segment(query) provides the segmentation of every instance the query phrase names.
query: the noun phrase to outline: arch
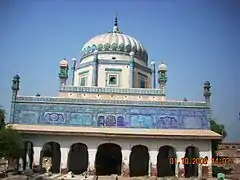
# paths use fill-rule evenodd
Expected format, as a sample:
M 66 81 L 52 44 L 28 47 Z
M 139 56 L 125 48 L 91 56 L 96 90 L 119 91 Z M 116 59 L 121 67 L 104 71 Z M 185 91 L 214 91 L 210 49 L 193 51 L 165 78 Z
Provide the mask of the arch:
M 130 160 L 129 164 L 130 172 L 130 177 L 139 176 L 143 176 L 148 175 L 149 171 L 149 155 L 148 148 L 146 146 L 142 145 L 136 145 L 132 147 L 130 155 Z
M 60 144 L 56 142 L 49 142 L 45 144 L 44 145 L 41 151 L 40 156 L 40 163 L 42 168 L 42 161 L 44 157 L 51 157 L 52 159 L 52 166 L 50 170 L 53 173 L 59 173 L 60 171 L 61 155 Z
M 98 146 L 97 153 L 96 152 L 95 165 L 96 175 L 107 175 L 116 174 L 121 175 L 122 157 L 121 147 L 119 145 L 112 143 L 106 143 Z
M 24 147 L 23 162 L 23 170 L 30 169 L 32 169 L 33 161 L 33 153 L 34 155 L 33 147 L 33 143 L 30 141 L 24 141 Z
M 196 164 L 190 164 L 186 162 L 184 162 L 185 178 L 196 177 L 198 176 L 198 166 L 197 162 Z M 191 161 L 192 158 L 198 158 L 199 156 L 199 149 L 197 147 L 193 146 L 190 146 L 186 148 L 185 153 L 185 157 L 184 157 L 186 161 Z
M 68 164 L 67 162 L 68 171 L 72 171 L 75 174 L 82 174 L 82 173 L 87 171 L 88 165 L 88 156 L 89 158 L 88 152 L 88 148 L 86 144 L 80 143 L 76 143 L 71 145 L 68 155 Z
M 160 146 L 159 151 L 157 157 L 157 171 L 158 177 L 164 177 L 171 176 L 175 176 L 175 172 L 176 164 L 175 165 L 176 152 L 175 148 L 171 146 L 166 145 L 161 147 Z M 174 161 L 174 163 L 171 163 L 170 160 L 172 157 Z

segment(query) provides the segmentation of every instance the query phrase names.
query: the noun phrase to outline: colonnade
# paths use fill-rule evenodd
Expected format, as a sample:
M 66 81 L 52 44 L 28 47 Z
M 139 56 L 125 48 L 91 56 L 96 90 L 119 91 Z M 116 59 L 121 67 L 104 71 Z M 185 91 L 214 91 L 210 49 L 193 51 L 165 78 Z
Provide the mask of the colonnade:
M 32 164 L 32 166 L 37 165 L 41 167 L 43 157 L 52 157 L 52 165 L 51 172 L 56 173 L 63 171 L 71 171 L 75 174 L 81 174 L 85 172 L 89 174 L 104 175 L 108 175 L 115 174 L 134 177 L 135 176 L 154 175 L 159 177 L 174 176 L 179 176 L 179 162 L 184 161 L 184 177 L 195 177 L 199 176 L 199 168 L 198 163 L 186 162 L 187 161 L 191 161 L 191 159 L 199 157 L 199 148 L 192 146 L 187 147 L 185 153 L 185 157 L 178 157 L 175 148 L 167 145 L 160 147 L 158 151 L 151 152 L 145 145 L 140 144 L 132 146 L 131 150 L 122 149 L 118 144 L 112 143 L 104 143 L 95 148 L 97 150 L 88 149 L 87 145 L 83 143 L 76 143 L 71 145 L 69 149 L 61 148 L 60 144 L 56 142 L 49 142 L 44 144 L 41 150 L 34 148 L 34 144 L 28 141 L 26 146 L 24 160 L 24 169 L 33 168 L 26 165 Z

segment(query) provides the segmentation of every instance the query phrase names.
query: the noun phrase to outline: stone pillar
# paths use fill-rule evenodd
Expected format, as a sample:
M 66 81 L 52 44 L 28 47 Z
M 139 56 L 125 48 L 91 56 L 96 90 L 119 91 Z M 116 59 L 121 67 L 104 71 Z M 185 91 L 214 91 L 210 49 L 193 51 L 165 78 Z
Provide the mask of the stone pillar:
M 149 176 L 156 176 L 157 178 L 157 161 L 158 151 L 156 150 L 152 151 L 149 151 L 150 157 L 150 163 L 151 167 L 150 165 L 150 171 Z
M 93 67 L 92 83 L 92 86 L 98 86 L 98 52 L 96 49 L 94 52 Z
M 155 61 L 153 61 L 151 62 L 152 68 L 152 88 L 155 89 L 156 89 L 156 66 Z
M 38 166 L 40 165 L 41 167 L 40 163 L 40 159 L 42 147 L 37 146 L 39 147 L 34 146 L 33 149 L 33 154 L 34 152 L 33 157 L 33 165 Z
M 129 175 L 130 171 L 129 166 L 130 159 L 130 156 L 131 150 L 127 149 L 128 150 L 122 150 L 122 155 L 123 153 L 122 160 L 122 176 L 127 177 L 129 177 L 130 173 Z
M 208 178 L 212 178 L 212 165 L 209 165 L 208 168 Z
M 61 159 L 60 168 L 60 172 L 65 174 L 66 172 L 67 174 L 68 169 L 67 165 L 68 159 L 69 148 L 62 148 L 60 149 L 61 153 Z
M 198 178 L 201 178 L 202 176 L 202 165 L 200 163 L 198 166 Z
M 130 69 L 129 76 L 130 74 L 129 81 L 129 87 L 132 88 L 134 87 L 134 52 L 130 52 L 129 56 L 130 54 L 130 66 L 129 71 Z
M 175 170 L 175 176 L 178 177 L 179 175 L 179 169 L 180 163 L 176 163 Z
M 96 149 L 88 149 L 89 157 L 88 173 L 90 175 L 95 175 L 95 160 L 97 151 L 97 147 Z
M 183 159 L 185 155 L 185 151 L 177 151 L 176 149 L 177 153 L 176 151 L 177 157 L 177 162 L 180 162 L 178 163 L 180 164 L 177 163 L 175 173 L 176 171 L 176 176 L 180 178 L 183 177 L 184 177 L 184 172 L 185 172 L 184 168 L 184 164 L 182 162 L 182 157 Z
M 200 166 L 198 170 L 199 176 L 200 177 L 208 178 L 206 177 L 212 178 L 212 165 L 211 158 L 212 160 L 211 145 L 211 141 L 209 141 L 209 149 L 208 151 L 204 151 L 200 149 L 199 148 L 200 157 L 203 158 L 207 158 L 203 161 L 207 161 L 207 164 L 205 164 L 201 165 L 201 168 Z

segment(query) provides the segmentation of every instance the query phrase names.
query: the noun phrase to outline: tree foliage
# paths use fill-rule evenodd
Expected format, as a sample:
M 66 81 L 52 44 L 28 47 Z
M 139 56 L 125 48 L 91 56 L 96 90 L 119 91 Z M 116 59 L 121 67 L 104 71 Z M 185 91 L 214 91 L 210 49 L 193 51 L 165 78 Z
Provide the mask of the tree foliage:
M 218 124 L 215 120 L 211 120 L 210 123 L 211 130 L 223 136 L 224 139 L 227 135 L 227 132 L 224 125 L 220 124 Z M 218 148 L 218 145 L 223 141 L 221 140 L 212 140 L 212 154 L 214 158 L 216 156 L 216 152 Z
M 0 106 L 0 130 L 4 128 L 5 126 L 5 113 L 4 108 L 3 110 Z
M 5 123 L 5 112 L 1 107 L 0 109 L 0 157 L 11 158 L 17 157 L 20 155 L 23 143 L 22 139 L 19 133 L 16 131 L 10 126 L 6 126 Z

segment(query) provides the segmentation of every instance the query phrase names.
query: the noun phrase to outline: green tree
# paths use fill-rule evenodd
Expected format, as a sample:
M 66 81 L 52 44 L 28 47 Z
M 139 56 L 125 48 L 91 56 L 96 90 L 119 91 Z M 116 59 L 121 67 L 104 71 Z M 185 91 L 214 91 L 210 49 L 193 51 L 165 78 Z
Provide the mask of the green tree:
M 0 106 L 0 130 L 4 128 L 5 126 L 5 113 L 4 108 L 3 110 Z
M 1 107 L 0 110 L 0 157 L 11 158 L 16 158 L 20 156 L 22 148 L 23 142 L 21 135 L 10 126 L 6 126 L 5 123 L 5 112 Z
M 224 139 L 227 135 L 227 132 L 224 125 L 220 124 L 218 124 L 215 120 L 211 120 L 210 122 L 210 126 L 211 130 L 223 136 Z M 212 140 L 212 156 L 214 157 L 216 156 L 216 152 L 218 148 L 218 145 L 223 141 L 221 140 Z

